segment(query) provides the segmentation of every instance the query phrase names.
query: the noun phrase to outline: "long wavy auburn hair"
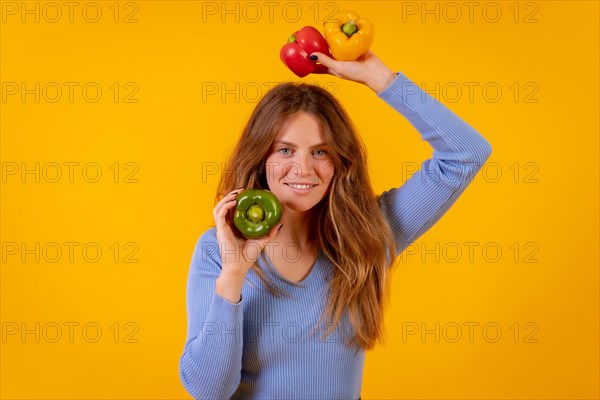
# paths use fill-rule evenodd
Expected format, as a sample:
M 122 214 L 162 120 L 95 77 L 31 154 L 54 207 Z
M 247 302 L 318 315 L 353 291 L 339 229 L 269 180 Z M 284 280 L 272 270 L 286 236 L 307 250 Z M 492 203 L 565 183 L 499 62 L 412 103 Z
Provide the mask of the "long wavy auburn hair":
M 329 190 L 324 199 L 314 206 L 314 219 L 312 223 L 320 249 L 334 267 L 328 281 L 328 305 L 319 322 L 327 317 L 329 327 L 327 336 L 335 330 L 343 316 L 349 318 L 353 329 L 346 337 L 347 345 L 365 349 L 372 349 L 377 341 L 384 342 L 383 311 L 388 301 L 389 291 L 388 273 L 396 258 L 396 250 L 392 232 L 378 205 L 379 197 L 374 194 L 368 175 L 367 158 L 365 147 L 348 115 L 333 95 L 326 90 L 315 85 L 288 82 L 277 85 L 264 95 L 254 109 L 228 161 L 226 169 L 229 173 L 222 174 L 215 200 L 215 204 L 234 189 L 242 187 L 268 189 L 265 163 L 279 129 L 288 117 L 298 112 L 309 113 L 321 121 L 335 167 Z M 255 263 L 252 268 L 271 294 L 278 297 L 286 293 L 278 286 L 273 284 L 261 268 Z M 264 259 L 264 249 L 260 256 Z

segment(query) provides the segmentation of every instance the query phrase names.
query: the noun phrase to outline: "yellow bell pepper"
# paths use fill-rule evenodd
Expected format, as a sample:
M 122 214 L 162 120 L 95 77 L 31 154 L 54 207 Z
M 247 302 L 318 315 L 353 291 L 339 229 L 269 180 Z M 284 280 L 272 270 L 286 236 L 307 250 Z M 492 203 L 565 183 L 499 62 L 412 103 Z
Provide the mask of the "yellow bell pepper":
M 374 29 L 373 25 L 368 19 L 362 18 L 354 11 L 346 10 L 348 11 L 341 11 L 331 20 L 324 22 L 324 35 L 334 59 L 345 61 L 353 61 L 357 59 L 368 51 L 374 39 Z

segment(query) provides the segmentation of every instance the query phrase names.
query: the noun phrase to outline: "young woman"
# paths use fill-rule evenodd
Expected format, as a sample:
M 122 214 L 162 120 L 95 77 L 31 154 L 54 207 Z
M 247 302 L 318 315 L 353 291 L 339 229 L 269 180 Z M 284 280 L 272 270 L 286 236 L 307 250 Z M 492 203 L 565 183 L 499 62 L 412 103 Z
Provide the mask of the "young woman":
M 382 337 L 383 309 L 389 289 L 389 269 L 401 252 L 436 223 L 462 193 L 490 155 L 492 146 L 479 133 L 401 73 L 395 73 L 370 51 L 358 61 L 337 61 L 315 52 L 321 65 L 319 72 L 364 84 L 408 120 L 434 149 L 432 157 L 423 162 L 421 169 L 402 185 L 376 197 L 369 181 L 365 152 L 361 141 L 346 112 L 329 92 L 313 85 L 285 83 L 271 89 L 256 106 L 229 161 L 228 172 L 221 181 L 213 213 L 215 225 L 201 235 L 193 253 L 187 284 L 188 333 L 180 363 L 180 377 L 185 388 L 194 398 L 213 399 L 247 398 L 290 399 L 359 399 L 365 355 Z M 283 204 L 283 214 L 280 222 L 264 239 L 246 240 L 238 234 L 231 220 L 237 193 L 247 187 L 271 190 Z

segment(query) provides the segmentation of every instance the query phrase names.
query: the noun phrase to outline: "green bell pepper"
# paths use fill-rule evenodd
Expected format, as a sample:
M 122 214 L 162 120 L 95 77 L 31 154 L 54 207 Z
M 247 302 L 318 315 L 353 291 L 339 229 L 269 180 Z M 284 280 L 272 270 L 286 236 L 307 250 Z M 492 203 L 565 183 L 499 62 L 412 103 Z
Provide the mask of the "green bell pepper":
M 270 191 L 257 189 L 248 189 L 239 193 L 236 197 L 237 202 L 233 218 L 234 224 L 241 234 L 248 238 L 258 238 L 267 235 L 280 220 L 282 215 L 282 208 L 280 203 L 276 196 Z

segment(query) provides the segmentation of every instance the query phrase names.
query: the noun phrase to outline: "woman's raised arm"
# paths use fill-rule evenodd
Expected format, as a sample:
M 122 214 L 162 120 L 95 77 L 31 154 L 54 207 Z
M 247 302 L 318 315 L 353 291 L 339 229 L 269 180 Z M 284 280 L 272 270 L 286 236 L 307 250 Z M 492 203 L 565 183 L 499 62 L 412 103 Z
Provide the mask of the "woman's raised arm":
M 427 93 L 402 73 L 393 73 L 379 58 L 370 51 L 356 61 L 336 61 L 320 53 L 315 53 L 322 65 L 319 71 L 367 85 L 383 100 L 406 118 L 420 134 L 422 139 L 428 142 L 433 148 L 433 156 L 422 163 L 420 170 L 415 173 L 401 186 L 384 192 L 379 199 L 382 210 L 388 220 L 395 236 L 398 255 L 437 222 L 464 191 L 491 154 L 491 145 L 485 138 L 443 104 Z M 398 176 L 402 169 L 399 165 Z
M 422 163 L 420 170 L 416 172 L 401 186 L 384 192 L 380 198 L 381 207 L 391 225 L 396 238 L 397 254 L 399 254 L 437 222 L 465 190 L 491 154 L 491 145 L 484 137 L 444 105 L 428 94 L 400 72 L 396 80 L 377 95 L 406 118 L 420 134 L 422 139 L 428 142 L 433 148 L 433 155 Z

